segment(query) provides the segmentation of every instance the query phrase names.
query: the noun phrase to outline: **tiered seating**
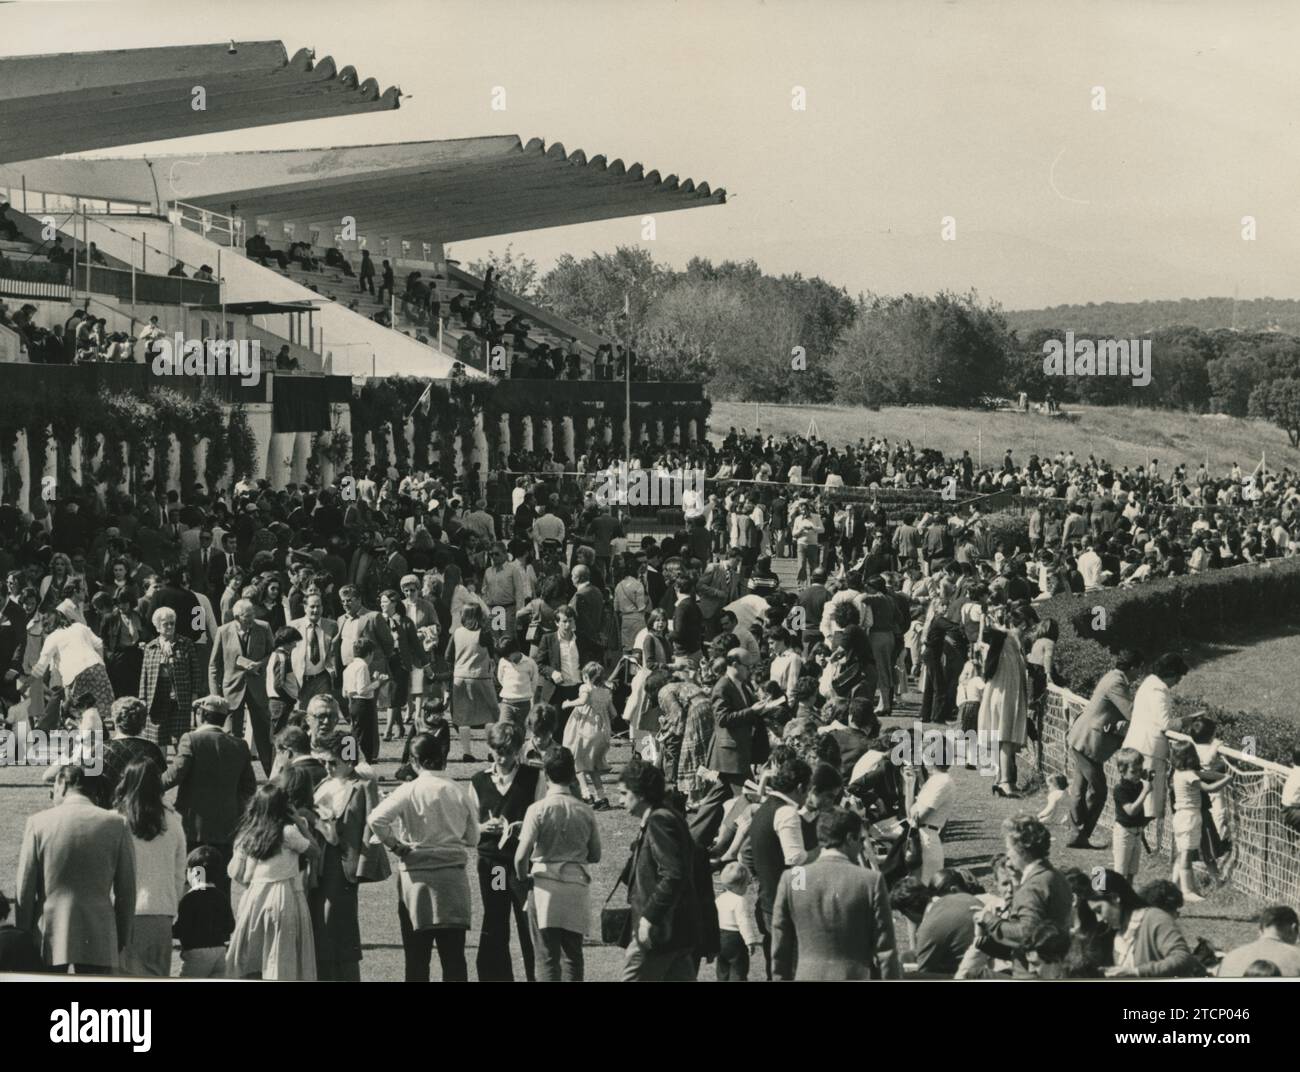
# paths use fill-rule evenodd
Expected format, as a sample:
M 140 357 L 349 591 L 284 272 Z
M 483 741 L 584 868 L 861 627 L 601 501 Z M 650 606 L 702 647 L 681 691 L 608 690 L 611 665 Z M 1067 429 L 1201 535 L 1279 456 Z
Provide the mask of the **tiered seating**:
M 297 262 L 290 262 L 282 274 L 300 284 L 370 319 L 389 306 L 387 301 L 379 302 L 366 291 L 359 290 L 359 276 L 347 276 L 340 267 L 327 266 L 321 258 L 317 271 L 310 271 Z M 447 316 L 448 305 L 459 295 L 472 301 L 482 288 L 467 281 L 467 273 L 434 276 L 442 305 L 444 350 L 453 353 L 461 339 L 467 335 L 477 342 L 479 337 L 464 325 L 461 319 Z M 401 294 L 407 270 L 394 261 L 398 290 L 394 328 L 413 335 L 422 333 L 429 337 L 432 346 L 437 332 L 406 317 L 402 308 Z M 530 346 L 542 344 L 552 347 L 567 348 L 571 339 L 540 324 L 525 312 L 529 322 L 528 339 Z M 509 296 L 500 291 L 493 318 L 503 328 L 520 310 L 511 303 Z M 588 358 L 593 351 L 591 347 L 580 342 L 580 352 Z M 381 277 L 376 275 L 377 288 Z

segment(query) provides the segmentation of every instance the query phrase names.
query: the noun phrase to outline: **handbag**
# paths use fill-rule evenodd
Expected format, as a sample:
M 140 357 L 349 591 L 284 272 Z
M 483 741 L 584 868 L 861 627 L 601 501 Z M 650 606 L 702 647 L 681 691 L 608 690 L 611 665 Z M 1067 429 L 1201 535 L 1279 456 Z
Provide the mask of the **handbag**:
M 356 870 L 356 882 L 360 884 L 386 881 L 392 874 L 392 866 L 385 848 L 380 842 L 371 840 L 369 836 L 363 833 L 361 849 Z M 364 796 L 366 791 L 363 787 L 357 786 L 352 792 L 361 792 Z M 368 797 L 366 803 L 367 818 L 370 809 Z
M 631 905 L 611 906 L 610 902 L 620 885 L 624 884 L 628 868 L 626 867 L 615 883 L 602 907 L 600 917 L 601 943 L 625 948 L 631 943 Z

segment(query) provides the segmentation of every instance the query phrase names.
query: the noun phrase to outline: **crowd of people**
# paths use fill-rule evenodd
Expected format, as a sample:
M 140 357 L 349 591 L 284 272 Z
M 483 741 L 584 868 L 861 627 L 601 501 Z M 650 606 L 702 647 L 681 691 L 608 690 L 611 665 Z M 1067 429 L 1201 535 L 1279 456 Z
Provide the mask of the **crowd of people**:
M 1177 912 L 1211 884 L 1235 834 L 1216 797 L 1235 774 L 1218 749 L 1213 722 L 1178 723 L 1169 694 L 1187 668 L 1177 656 L 1121 653 L 1070 730 L 1072 780 L 1053 784 L 1044 812 L 1011 817 L 985 879 L 949 863 L 944 842 L 962 765 L 984 770 L 997 797 L 1022 797 L 1035 780 L 1023 757 L 1039 744 L 1058 629 L 1035 605 L 1039 596 L 1124 581 L 1129 557 L 1178 573 L 1176 547 L 1215 547 L 1200 569 L 1295 551 L 1292 477 L 1257 475 L 1246 503 L 1208 502 L 1212 482 L 1062 457 L 986 470 L 875 439 L 837 450 L 813 441 L 733 434 L 721 446 L 659 450 L 656 464 L 706 465 L 718 490 L 686 502 L 679 531 L 634 540 L 623 512 L 590 494 L 601 454 L 584 457 L 577 482 L 551 469 L 511 481 L 509 511 L 489 512 L 486 483 L 380 468 L 344 473 L 332 488 L 241 478 L 227 494 L 203 488 L 63 500 L 40 520 L 0 503 L 0 554 L 8 598 L 0 613 L 0 693 L 9 726 L 69 730 L 79 747 L 47 770 L 57 804 L 29 818 L 19 864 L 14 933 L 0 941 L 0 966 L 169 975 L 176 938 L 184 975 L 341 980 L 362 977 L 358 886 L 395 878 L 406 979 L 427 981 L 435 949 L 446 980 L 467 980 L 466 932 L 478 925 L 477 978 L 511 979 L 514 941 L 528 980 L 582 980 L 584 938 L 592 936 L 592 867 L 613 851 L 601 814 L 623 808 L 639 822 L 615 890 L 599 913 L 601 939 L 625 947 L 624 980 L 694 979 L 708 960 L 720 980 L 786 979 L 1185 976 L 1216 969 L 1216 952 L 1189 937 Z M 891 516 L 881 501 L 844 501 L 840 485 L 942 488 L 950 477 L 976 491 L 985 481 L 1053 493 L 1025 547 L 997 546 L 978 508 Z M 1296 914 L 1280 904 L 1260 916 L 1260 941 L 1217 964 L 1219 974 L 1297 974 Z M 1055 820 L 1068 822 L 1070 848 L 1087 851 L 1107 798 L 1115 805 L 1109 867 L 1060 871 L 1050 861 Z M 939 751 L 900 759 L 908 735 L 888 724 L 909 687 L 921 692 L 921 720 L 951 729 Z M 1136 886 L 1145 826 L 1168 812 L 1177 850 L 1169 878 Z M 633 748 L 610 799 L 611 743 L 624 733 Z M 379 776 L 381 743 L 401 742 L 394 779 Z M 1300 817 L 1300 774 L 1282 790 L 1287 815 Z M 797 558 L 797 585 L 782 585 L 773 558 Z M 449 776 L 449 764 L 486 762 L 469 780 Z M 1103 766 L 1113 753 L 1123 777 L 1111 787 Z M 539 460 L 520 451 L 506 461 L 524 471 Z M 961 754 L 973 733 L 990 755 Z

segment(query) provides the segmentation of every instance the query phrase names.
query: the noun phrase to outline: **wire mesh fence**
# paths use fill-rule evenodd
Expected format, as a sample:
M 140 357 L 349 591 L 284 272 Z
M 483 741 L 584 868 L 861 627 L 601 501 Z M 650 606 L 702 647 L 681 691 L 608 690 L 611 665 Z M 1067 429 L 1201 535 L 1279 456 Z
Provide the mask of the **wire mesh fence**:
M 1300 833 L 1283 822 L 1281 794 L 1288 771 L 1285 767 L 1225 747 L 1219 750 L 1236 774 L 1220 794 L 1222 806 L 1215 817 L 1222 835 L 1231 842 L 1231 852 L 1219 867 L 1228 883 L 1254 902 L 1295 904 L 1300 897 Z M 1087 704 L 1084 697 L 1051 685 L 1044 712 L 1040 772 L 1044 778 L 1057 774 L 1070 777 L 1073 759 L 1067 741 L 1068 728 Z M 1166 816 L 1161 815 L 1147 832 L 1153 853 L 1172 854 L 1172 844 L 1165 841 Z M 1099 835 L 1110 830 L 1114 818 L 1110 794 L 1096 829 Z M 1113 757 L 1105 767 L 1109 787 L 1119 780 Z

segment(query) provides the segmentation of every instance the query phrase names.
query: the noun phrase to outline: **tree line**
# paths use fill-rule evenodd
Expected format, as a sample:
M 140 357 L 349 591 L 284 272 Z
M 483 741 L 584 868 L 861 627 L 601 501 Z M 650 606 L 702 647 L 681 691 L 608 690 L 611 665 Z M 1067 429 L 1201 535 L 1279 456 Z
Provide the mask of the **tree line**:
M 1273 321 L 1291 303 L 1271 300 L 1233 304 L 1229 299 L 1135 303 L 1127 316 L 1120 302 L 1010 314 L 974 292 L 891 296 L 850 293 L 818 277 L 767 274 L 755 263 L 692 258 L 682 270 L 658 263 L 645 248 L 624 246 L 612 252 L 562 256 L 548 273 L 510 248 L 470 267 L 477 275 L 494 263 L 503 287 L 565 318 L 621 340 L 635 338 L 635 348 L 663 379 L 705 380 L 715 397 L 739 401 L 862 404 L 984 405 L 1025 392 L 1034 401 L 1052 394 L 1058 402 L 1153 407 L 1269 418 L 1287 431 L 1294 446 L 1300 443 L 1300 337 L 1270 328 L 1245 330 L 1164 322 L 1182 310 L 1206 325 L 1244 305 L 1251 308 L 1250 322 Z M 1124 376 L 1050 376 L 1044 373 L 1044 343 L 1064 338 L 1066 330 L 1095 339 L 1118 337 L 1151 339 L 1151 383 L 1140 387 Z

